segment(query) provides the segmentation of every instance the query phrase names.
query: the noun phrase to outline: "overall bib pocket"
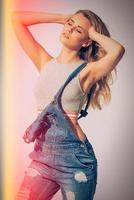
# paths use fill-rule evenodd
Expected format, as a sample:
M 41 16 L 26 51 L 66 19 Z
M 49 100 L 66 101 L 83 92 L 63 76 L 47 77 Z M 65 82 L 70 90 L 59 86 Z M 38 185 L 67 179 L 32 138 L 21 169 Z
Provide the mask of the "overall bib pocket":
M 80 148 L 76 150 L 74 150 L 74 152 L 72 154 L 73 160 L 76 164 L 77 165 L 80 167 L 85 167 L 90 169 L 94 169 L 96 161 L 96 158 L 94 157 L 94 153 L 92 149 L 89 150 L 87 147 L 88 146 Z

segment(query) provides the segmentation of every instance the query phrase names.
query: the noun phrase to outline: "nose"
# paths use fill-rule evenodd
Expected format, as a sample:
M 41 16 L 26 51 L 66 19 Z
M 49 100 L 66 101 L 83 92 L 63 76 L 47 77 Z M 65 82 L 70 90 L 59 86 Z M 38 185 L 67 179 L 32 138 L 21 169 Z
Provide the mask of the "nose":
M 72 26 L 72 27 L 69 28 L 68 31 L 70 33 L 76 28 Z

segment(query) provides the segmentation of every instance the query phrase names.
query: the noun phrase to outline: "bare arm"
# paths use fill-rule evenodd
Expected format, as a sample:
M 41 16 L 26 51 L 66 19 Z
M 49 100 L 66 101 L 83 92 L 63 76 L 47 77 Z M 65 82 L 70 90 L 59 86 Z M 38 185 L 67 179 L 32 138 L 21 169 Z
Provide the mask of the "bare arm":
M 97 42 L 103 47 L 106 52 L 106 55 L 102 58 L 101 59 L 90 64 L 89 62 L 89 67 L 92 72 L 95 79 L 95 81 L 97 81 L 99 80 L 108 73 L 114 69 L 114 68 L 118 63 L 121 59 L 125 51 L 125 50 L 124 46 L 120 44 L 120 43 L 113 39 L 107 36 L 101 34 L 95 31 L 95 30 L 92 26 L 90 30 L 89 28 L 89 37 L 93 40 Z
M 12 22 L 13 27 L 17 37 L 22 47 L 26 53 L 28 55 L 39 71 L 41 70 L 42 66 L 52 58 L 52 57 L 43 47 L 42 45 L 37 42 L 31 33 L 28 28 L 29 25 L 32 25 L 40 23 L 57 23 L 64 24 L 65 22 L 71 15 L 65 15 L 57 13 L 38 12 L 22 11 L 14 11 L 11 16 Z

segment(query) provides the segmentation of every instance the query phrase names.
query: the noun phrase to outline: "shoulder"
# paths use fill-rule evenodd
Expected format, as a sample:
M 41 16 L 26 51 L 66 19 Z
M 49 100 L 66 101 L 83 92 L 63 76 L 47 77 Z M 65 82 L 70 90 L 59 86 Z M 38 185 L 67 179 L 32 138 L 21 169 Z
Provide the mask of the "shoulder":
M 54 59 L 54 57 L 49 55 L 49 56 L 41 59 L 41 66 L 39 71 L 43 71 L 41 70 L 44 69 L 47 64 Z

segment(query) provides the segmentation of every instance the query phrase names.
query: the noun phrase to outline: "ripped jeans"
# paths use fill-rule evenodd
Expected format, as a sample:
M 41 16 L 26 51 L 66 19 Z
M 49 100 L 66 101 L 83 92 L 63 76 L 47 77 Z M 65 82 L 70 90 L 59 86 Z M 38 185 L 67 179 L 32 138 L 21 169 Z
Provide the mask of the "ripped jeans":
M 59 189 L 61 189 L 62 197 L 63 195 L 63 200 L 93 200 L 96 188 L 97 180 L 97 161 L 92 147 L 87 138 L 77 144 L 78 143 L 58 144 L 52 145 L 47 143 L 44 145 L 42 151 L 41 150 L 42 156 L 44 155 L 44 162 L 36 161 L 38 160 L 33 160 L 28 167 L 25 172 L 24 180 L 23 181 L 18 192 L 16 200 L 50 200 Z M 35 152 L 31 153 L 31 157 L 36 157 Z

